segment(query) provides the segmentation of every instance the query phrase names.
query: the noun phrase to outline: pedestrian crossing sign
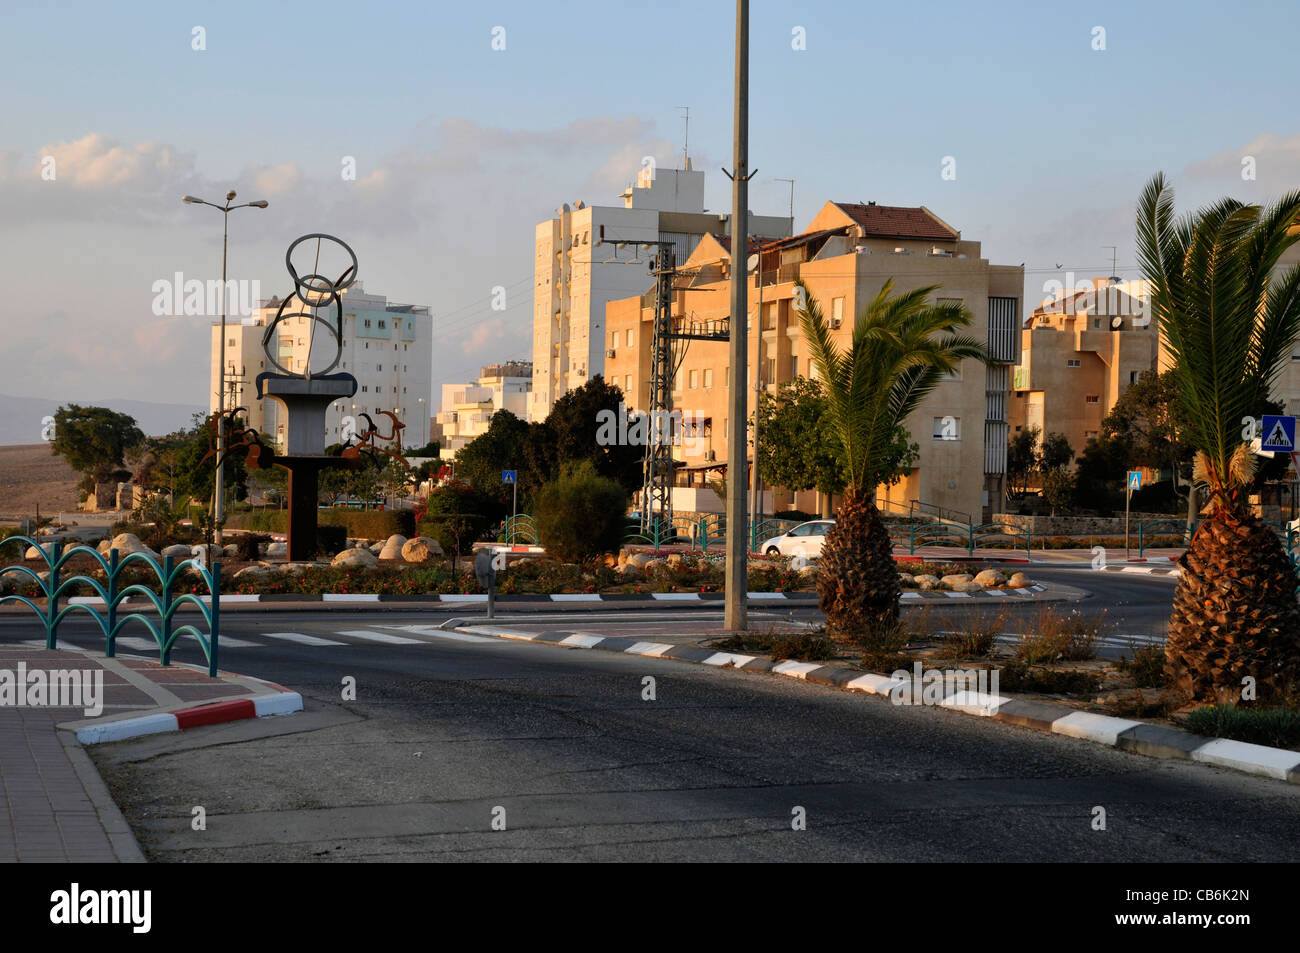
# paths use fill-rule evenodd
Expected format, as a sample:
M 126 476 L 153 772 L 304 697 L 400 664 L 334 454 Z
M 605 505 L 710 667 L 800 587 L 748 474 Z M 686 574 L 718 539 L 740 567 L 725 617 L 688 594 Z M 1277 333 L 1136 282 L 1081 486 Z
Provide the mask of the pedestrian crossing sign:
M 517 470 L 502 470 L 502 483 L 507 485 L 512 484 L 517 484 Z
M 1135 491 L 1141 489 L 1141 471 L 1128 471 L 1127 478 L 1128 491 Z
M 1264 451 L 1290 453 L 1296 450 L 1295 444 L 1296 420 L 1295 416 L 1263 415 L 1262 420 L 1262 428 L 1263 438 L 1260 449 Z

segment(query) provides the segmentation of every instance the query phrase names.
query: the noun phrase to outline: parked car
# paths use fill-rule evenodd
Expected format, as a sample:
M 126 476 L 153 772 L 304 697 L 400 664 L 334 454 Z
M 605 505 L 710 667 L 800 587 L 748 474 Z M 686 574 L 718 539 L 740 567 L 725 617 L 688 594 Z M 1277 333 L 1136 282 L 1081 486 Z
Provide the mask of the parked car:
M 785 534 L 765 540 L 758 547 L 759 552 L 768 555 L 776 555 L 814 557 L 820 556 L 825 537 L 835 523 L 834 519 L 805 522 L 794 527 Z

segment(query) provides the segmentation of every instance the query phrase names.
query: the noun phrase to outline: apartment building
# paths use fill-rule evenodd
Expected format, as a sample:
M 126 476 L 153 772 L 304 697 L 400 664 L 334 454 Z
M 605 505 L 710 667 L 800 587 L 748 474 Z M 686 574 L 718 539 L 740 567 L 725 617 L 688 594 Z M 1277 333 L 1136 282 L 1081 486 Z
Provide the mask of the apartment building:
M 472 383 L 443 384 L 442 399 L 436 419 L 440 434 L 440 457 L 446 460 L 454 459 L 456 452 L 488 429 L 493 415 L 500 410 L 506 410 L 522 419 L 526 417 L 532 392 L 533 367 L 530 362 L 511 361 L 482 367 L 480 376 Z
M 705 235 L 728 232 L 730 215 L 710 213 L 704 208 L 704 172 L 693 170 L 688 157 L 682 169 L 641 168 L 636 183 L 621 193 L 622 206 L 590 206 L 581 201 L 557 209 L 557 216 L 539 224 L 535 233 L 535 267 L 533 361 L 534 374 L 529 420 L 542 420 L 559 397 L 604 371 L 605 355 L 605 309 L 608 302 L 644 291 L 651 254 L 636 251 L 635 241 L 673 241 L 676 263 L 685 262 Z M 751 216 L 748 229 L 752 234 L 778 238 L 790 235 L 793 223 L 788 217 Z M 602 226 L 607 244 L 599 244 Z
M 429 307 L 391 302 L 383 295 L 367 293 L 359 281 L 342 294 L 343 338 L 339 363 L 330 373 L 346 372 L 358 379 L 357 393 L 347 401 L 337 401 L 327 410 L 325 444 L 340 442 L 347 417 L 353 417 L 361 428 L 360 413 L 370 414 L 383 432 L 388 433 L 387 418 L 375 417 L 380 410 L 392 411 L 406 425 L 401 436 L 404 447 L 422 447 L 428 442 L 432 391 L 432 321 Z M 251 316 L 227 324 L 226 357 L 226 406 L 247 407 L 249 424 L 260 432 L 266 442 L 282 446 L 287 435 L 283 407 L 273 399 L 257 400 L 256 378 L 259 374 L 276 369 L 267 362 L 261 343 L 282 302 L 278 297 L 264 301 Z M 327 366 L 335 354 L 332 334 L 302 315 L 280 322 L 272 346 L 280 364 L 296 373 Z M 220 324 L 213 323 L 211 342 L 210 412 L 216 412 L 221 354 Z M 285 313 L 306 309 L 292 302 Z
M 1041 435 L 1062 433 L 1076 453 L 1080 455 L 1089 439 L 1100 436 L 1101 423 L 1127 388 L 1138 381 L 1142 373 L 1157 368 L 1160 335 L 1150 312 L 1144 281 L 1119 282 L 1105 277 L 1078 283 L 1067 282 L 1067 288 L 1040 304 L 1024 322 L 1021 332 L 1021 360 L 1013 369 L 1009 417 L 1013 434 L 1029 427 L 1039 427 Z
M 1010 368 L 1018 359 L 1024 268 L 991 264 L 981 257 L 981 248 L 926 208 L 829 201 L 800 235 L 757 244 L 759 259 L 749 282 L 749 380 L 752 408 L 757 385 L 770 392 L 799 376 L 816 376 L 793 303 L 795 278 L 802 278 L 827 315 L 837 344 L 847 348 L 855 315 L 893 278 L 896 293 L 937 283 L 936 301 L 959 301 L 974 315 L 970 333 L 986 341 L 999 363 L 990 368 L 969 360 L 929 396 L 907 422 L 920 451 L 916 466 L 898 485 L 877 491 L 892 509 L 916 506 L 981 522 L 1000 506 L 1005 486 Z M 687 341 L 674 380 L 672 404 L 683 416 L 674 451 L 681 490 L 698 487 L 724 474 L 728 442 L 734 436 L 727 399 L 731 376 L 727 341 Z M 606 378 L 624 389 L 631 407 L 647 409 L 654 294 L 649 294 L 613 301 L 607 306 Z M 711 236 L 697 244 L 673 297 L 672 317 L 677 328 L 726 327 L 730 298 L 730 245 L 727 236 Z M 812 490 L 798 493 L 777 487 L 773 507 L 829 512 L 834 504 Z M 689 509 L 701 494 L 674 494 L 674 510 Z M 740 424 L 739 439 L 748 439 L 747 421 Z

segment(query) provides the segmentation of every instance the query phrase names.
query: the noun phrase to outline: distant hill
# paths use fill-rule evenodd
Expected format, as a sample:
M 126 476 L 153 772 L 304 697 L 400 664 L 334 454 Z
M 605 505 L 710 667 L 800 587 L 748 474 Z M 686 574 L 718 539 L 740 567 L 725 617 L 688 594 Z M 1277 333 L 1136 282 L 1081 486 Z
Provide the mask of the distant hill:
M 29 441 L 27 446 L 0 446 L 0 517 L 34 516 L 37 508 L 45 515 L 52 515 L 58 511 L 74 511 L 78 505 L 80 476 L 68 466 L 62 457 L 53 455 L 48 444 Z
M 78 401 L 58 401 L 41 398 L 12 396 L 0 394 L 0 445 L 27 445 L 39 442 L 42 438 L 42 418 L 53 415 L 59 406 L 74 403 L 84 406 L 100 406 L 132 416 L 145 435 L 156 436 L 189 427 L 194 413 L 206 413 L 208 408 L 196 405 L 117 399 Z

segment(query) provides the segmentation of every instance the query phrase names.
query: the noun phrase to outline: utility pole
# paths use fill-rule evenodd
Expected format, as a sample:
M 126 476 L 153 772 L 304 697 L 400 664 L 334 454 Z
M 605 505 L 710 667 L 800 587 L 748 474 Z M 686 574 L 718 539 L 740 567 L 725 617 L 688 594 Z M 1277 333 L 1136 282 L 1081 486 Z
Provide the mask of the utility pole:
M 733 171 L 729 173 L 733 187 L 733 208 L 731 228 L 731 314 L 730 431 L 728 437 L 728 470 L 726 542 L 727 556 L 725 579 L 725 630 L 744 632 L 747 628 L 747 518 L 745 501 L 747 450 L 744 435 L 748 399 L 747 348 L 748 340 L 747 291 L 748 225 L 747 221 L 748 189 L 748 76 L 749 0 L 737 0 L 736 7 Z

